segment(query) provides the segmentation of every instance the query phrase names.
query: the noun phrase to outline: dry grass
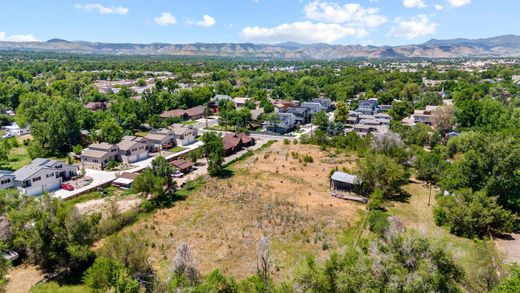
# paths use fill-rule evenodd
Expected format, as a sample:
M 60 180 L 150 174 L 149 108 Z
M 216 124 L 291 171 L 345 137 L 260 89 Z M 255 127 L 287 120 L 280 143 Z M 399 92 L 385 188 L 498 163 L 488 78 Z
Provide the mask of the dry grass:
M 170 268 L 176 247 L 181 243 L 186 242 L 191 246 L 203 275 L 216 268 L 237 277 L 245 277 L 255 272 L 255 252 L 257 241 L 265 234 L 271 239 L 277 272 L 275 277 L 279 279 L 290 276 L 299 263 L 309 254 L 321 257 L 328 255 L 329 251 L 337 246 L 337 236 L 356 220 L 357 211 L 364 206 L 334 198 L 329 195 L 329 171 L 333 168 L 353 168 L 353 158 L 343 155 L 331 156 L 314 146 L 286 145 L 277 142 L 271 148 L 241 162 L 234 166 L 234 176 L 228 179 L 210 179 L 202 189 L 189 196 L 187 200 L 176 204 L 173 208 L 160 210 L 144 220 L 127 229 L 139 232 L 152 249 L 153 265 L 164 272 Z M 314 162 L 305 164 L 290 154 L 311 155 Z

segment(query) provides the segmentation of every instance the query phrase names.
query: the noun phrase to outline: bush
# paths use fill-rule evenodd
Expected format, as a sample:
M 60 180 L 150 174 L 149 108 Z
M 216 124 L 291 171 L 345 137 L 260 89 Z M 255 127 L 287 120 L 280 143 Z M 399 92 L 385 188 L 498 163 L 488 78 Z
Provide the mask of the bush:
M 284 144 L 286 145 L 290 145 L 290 140 L 286 138 L 284 140 Z
M 314 162 L 313 157 L 307 154 L 303 157 L 304 164 L 305 163 L 312 163 Z
M 388 220 L 388 215 L 384 212 L 380 210 L 371 210 L 373 211 L 369 211 L 368 220 L 369 229 L 373 232 L 379 236 L 383 236 L 390 224 Z

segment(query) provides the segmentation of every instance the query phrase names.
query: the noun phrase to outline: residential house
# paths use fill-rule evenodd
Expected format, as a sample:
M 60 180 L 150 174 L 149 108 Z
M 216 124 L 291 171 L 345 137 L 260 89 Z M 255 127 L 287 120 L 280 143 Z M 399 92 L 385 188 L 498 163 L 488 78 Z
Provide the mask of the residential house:
M 185 146 L 193 143 L 197 140 L 196 139 L 198 132 L 196 128 L 195 128 L 191 125 L 178 124 L 174 124 L 169 127 L 169 129 L 173 131 L 175 135 L 176 145 L 181 146 Z
M 384 104 L 386 105 L 380 105 L 379 107 L 379 111 L 383 112 L 387 112 L 391 109 L 392 105 Z
M 327 108 L 322 105 L 321 103 L 315 102 L 303 102 L 301 105 L 301 107 L 308 108 L 311 116 L 321 111 L 327 111 Z
M 432 115 L 433 111 L 439 106 L 432 106 L 428 105 L 430 106 L 426 106 L 425 110 L 415 110 L 413 115 L 414 123 L 423 123 L 427 125 L 431 125 L 432 123 Z
M 290 113 L 277 113 L 279 118 L 277 122 L 275 123 L 266 121 L 265 123 L 264 121 L 264 130 L 281 134 L 284 134 L 289 132 L 295 128 L 296 122 L 296 117 L 294 114 Z
M 292 107 L 294 106 L 292 102 L 281 100 L 275 100 L 272 102 L 275 109 L 275 112 L 283 112 L 290 107 Z
M 223 144 L 225 155 L 228 156 L 233 154 L 241 150 L 242 148 L 242 141 L 240 137 L 238 135 L 234 134 L 226 133 L 223 138 Z
M 148 144 L 145 138 L 141 137 L 131 136 L 125 136 L 120 143 L 117 144 L 119 148 L 119 153 L 121 160 L 124 164 L 130 164 L 137 161 L 142 160 L 148 157 L 149 153 L 148 148 Z
M 374 115 L 374 119 L 380 122 L 384 125 L 390 125 L 391 117 L 389 114 L 385 113 L 378 113 Z
M 216 95 L 213 99 L 213 101 L 217 104 L 221 101 L 233 101 L 233 98 L 229 97 L 231 96 L 225 95 Z
M 285 113 L 291 113 L 295 115 L 296 117 L 296 124 L 301 125 L 307 124 L 310 123 L 311 119 L 310 109 L 305 107 L 290 107 L 286 109 Z
M 238 136 L 239 137 L 241 138 L 243 147 L 247 147 L 246 148 L 254 145 L 256 142 L 255 138 L 244 133 L 239 133 Z
M 332 100 L 328 98 L 315 98 L 317 99 L 313 99 L 312 102 L 321 104 L 321 105 L 326 109 L 324 110 L 328 112 L 332 110 Z
M 9 188 L 14 187 L 14 184 L 15 176 L 12 171 L 4 170 L 0 170 L 0 189 L 5 189 Z
M 212 114 L 211 113 L 211 108 L 207 108 L 206 106 L 202 105 L 184 110 L 182 109 L 178 109 L 166 111 L 162 112 L 160 115 L 161 118 L 179 118 L 182 120 L 194 120 L 199 119 L 205 117 L 206 109 L 208 109 L 208 115 Z
M 250 99 L 251 98 L 241 97 L 236 97 L 233 99 L 233 103 L 234 103 L 236 107 L 244 107 Z
M 81 155 L 81 163 L 84 168 L 103 170 L 106 165 L 111 161 L 119 161 L 119 148 L 117 145 L 109 144 L 104 142 L 102 143 L 96 143 L 92 144 L 86 149 L 84 149 Z
M 173 147 L 176 143 L 176 136 L 172 129 L 166 128 L 161 128 L 159 129 L 155 129 L 150 131 L 145 137 L 147 141 L 149 150 L 152 151 L 156 151 Z
M 263 108 L 259 108 L 257 109 L 251 110 L 252 121 L 255 122 L 259 122 L 260 118 L 260 116 L 264 113 L 264 109 Z
M 371 115 L 373 115 L 377 113 L 378 109 L 378 103 L 377 99 L 367 99 L 369 100 L 364 100 L 359 102 L 358 109 L 357 107 L 356 112 L 360 112 L 364 114 Z
M 34 196 L 38 196 L 45 192 L 50 192 L 59 189 L 64 181 L 68 180 L 78 174 L 78 167 L 73 165 L 69 165 L 59 161 L 40 158 L 36 158 L 29 164 L 8 175 L 5 180 L 11 179 L 13 181 L 12 176 L 14 176 L 14 186 L 20 189 L 24 193 Z
M 6 126 L 2 126 L 2 129 L 6 131 L 10 136 L 19 136 L 21 135 L 30 134 L 30 129 L 27 127 L 21 128 L 23 127 L 18 126 L 16 122 L 14 122 L 10 125 Z

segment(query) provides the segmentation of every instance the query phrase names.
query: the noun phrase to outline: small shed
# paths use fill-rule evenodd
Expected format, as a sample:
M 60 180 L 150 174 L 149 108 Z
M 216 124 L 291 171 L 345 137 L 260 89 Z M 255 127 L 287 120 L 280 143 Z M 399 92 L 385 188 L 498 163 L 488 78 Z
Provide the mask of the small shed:
M 331 176 L 330 185 L 331 190 L 340 191 L 353 192 L 355 184 L 357 183 L 357 176 L 349 174 L 344 172 L 337 171 Z
M 123 172 L 117 179 L 112 182 L 112 185 L 117 187 L 126 188 L 130 188 L 133 182 L 138 175 L 138 174 L 133 173 Z

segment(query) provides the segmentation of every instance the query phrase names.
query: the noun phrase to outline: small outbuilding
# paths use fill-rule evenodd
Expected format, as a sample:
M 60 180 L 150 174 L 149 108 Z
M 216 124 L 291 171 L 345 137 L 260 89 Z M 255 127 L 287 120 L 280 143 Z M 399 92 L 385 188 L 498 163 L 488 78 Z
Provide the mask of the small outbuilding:
M 341 191 L 352 192 L 354 191 L 354 187 L 357 182 L 357 176 L 349 174 L 344 172 L 337 171 L 331 176 L 330 185 L 331 190 L 336 191 Z

